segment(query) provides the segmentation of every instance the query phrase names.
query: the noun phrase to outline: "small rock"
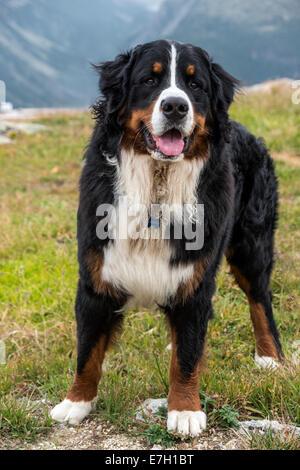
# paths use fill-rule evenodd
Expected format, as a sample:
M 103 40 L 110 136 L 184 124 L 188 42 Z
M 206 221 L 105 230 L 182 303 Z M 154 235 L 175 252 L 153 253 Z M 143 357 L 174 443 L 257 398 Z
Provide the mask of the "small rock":
M 293 432 L 297 435 L 300 435 L 300 427 L 298 427 L 290 425 L 284 425 L 278 422 L 279 421 L 264 419 L 266 420 L 252 420 L 241 422 L 240 421 L 241 431 L 242 431 L 254 429 L 255 430 L 261 431 L 262 433 L 268 430 L 270 430 L 273 432 L 281 432 L 287 430 Z
M 300 363 L 300 340 L 295 340 L 291 345 L 291 346 L 294 351 L 292 354 L 291 360 L 295 365 L 299 365 Z
M 300 363 L 300 355 L 298 351 L 294 353 L 293 352 L 291 359 L 292 363 L 295 365 L 299 365 Z
M 12 142 L 13 141 L 6 136 L 11 132 L 17 131 L 18 132 L 22 132 L 26 134 L 33 134 L 44 131 L 48 129 L 46 126 L 38 124 L 26 123 L 19 122 L 1 121 L 0 124 L 0 144 L 8 144 Z
M 145 417 L 149 418 L 154 414 L 158 412 L 158 410 L 162 407 L 167 409 L 167 400 L 166 398 L 162 398 L 156 399 L 148 398 L 150 399 L 146 399 L 136 413 L 136 420 L 140 421 L 145 422 Z
M 0 122 L 0 134 L 4 134 L 10 130 L 10 125 L 9 127 L 8 123 L 4 122 Z
M 8 144 L 12 143 L 12 140 L 5 136 L 1 135 L 0 136 L 0 144 Z
M 12 130 L 24 132 L 26 134 L 34 134 L 43 131 L 47 130 L 47 127 L 43 125 L 38 124 L 26 123 L 14 123 L 6 122 L 8 123 L 3 122 L 9 126 L 9 130 Z

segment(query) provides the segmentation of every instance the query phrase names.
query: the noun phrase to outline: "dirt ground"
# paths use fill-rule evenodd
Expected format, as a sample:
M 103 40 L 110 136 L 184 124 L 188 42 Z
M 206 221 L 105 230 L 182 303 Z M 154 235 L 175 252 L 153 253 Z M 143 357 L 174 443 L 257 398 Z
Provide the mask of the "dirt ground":
M 164 449 L 164 447 L 157 445 L 148 446 L 143 436 L 135 437 L 125 434 L 120 434 L 109 422 L 101 422 L 96 418 L 88 418 L 79 427 L 66 426 L 62 424 L 55 425 L 53 429 L 46 438 L 39 440 L 32 444 L 26 444 L 18 440 L 4 439 L 0 441 L 0 449 L 39 450 L 145 450 L 157 450 Z M 203 434 L 192 442 L 181 442 L 170 448 L 174 450 L 238 450 L 247 448 L 246 439 L 234 430 L 225 430 L 211 429 Z

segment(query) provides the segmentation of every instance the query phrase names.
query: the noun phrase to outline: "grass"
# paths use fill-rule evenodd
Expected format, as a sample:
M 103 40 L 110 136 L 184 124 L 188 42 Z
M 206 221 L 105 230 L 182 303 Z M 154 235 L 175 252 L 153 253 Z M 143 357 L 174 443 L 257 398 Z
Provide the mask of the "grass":
M 281 450 L 300 450 L 300 446 L 299 437 L 292 433 L 287 433 L 283 436 L 273 433 L 269 430 L 263 434 L 255 433 L 250 433 L 250 449 L 255 450 L 274 450 L 272 449 Z
M 75 323 L 73 310 L 78 268 L 76 258 L 76 214 L 78 194 L 78 179 L 82 165 L 82 155 L 94 123 L 88 114 L 73 116 L 63 115 L 40 120 L 50 128 L 44 133 L 32 136 L 16 135 L 14 144 L 0 147 L 1 172 L 0 193 L 1 226 L 0 245 L 0 338 L 6 342 L 7 363 L 0 366 L 0 435 L 12 441 L 17 438 L 22 442 L 32 441 L 50 430 L 53 425 L 47 414 L 51 405 L 64 398 L 73 377 L 76 360 Z M 299 331 L 300 201 L 299 114 L 300 106 L 292 104 L 289 95 L 278 91 L 263 95 L 240 96 L 231 111 L 232 117 L 247 125 L 252 132 L 263 136 L 276 157 L 276 169 L 280 184 L 280 218 L 276 241 L 276 264 L 272 279 L 275 313 L 287 361 L 286 365 L 276 372 L 262 372 L 253 364 L 254 342 L 246 299 L 230 276 L 224 262 L 218 275 L 217 290 L 214 300 L 215 318 L 211 321 L 207 338 L 206 369 L 199 384 L 202 402 L 208 414 L 208 426 L 225 426 L 235 421 L 238 413 L 239 419 L 264 418 L 268 417 L 300 425 L 299 395 L 300 385 L 299 369 L 290 362 L 293 342 L 300 339 Z M 148 311 L 132 311 L 127 314 L 119 344 L 108 356 L 104 375 L 99 387 L 99 398 L 96 415 L 115 424 L 119 430 L 127 432 L 138 425 L 134 422 L 134 412 L 141 402 L 148 397 L 165 397 L 167 392 L 170 351 L 166 350 L 169 339 L 162 313 Z M 265 435 L 251 438 L 249 446 L 253 448 L 283 448 L 282 440 Z M 149 428 L 147 440 L 169 438 L 159 428 Z M 50 406 L 38 405 L 42 400 Z
M 34 404 L 29 400 L 18 400 L 13 397 L 9 397 L 11 398 L 2 403 L 0 418 L 0 425 L 1 433 L 13 439 L 14 438 L 20 439 L 29 442 L 33 442 L 36 438 L 46 434 L 51 427 L 51 419 L 45 409 L 41 410 L 39 403 Z

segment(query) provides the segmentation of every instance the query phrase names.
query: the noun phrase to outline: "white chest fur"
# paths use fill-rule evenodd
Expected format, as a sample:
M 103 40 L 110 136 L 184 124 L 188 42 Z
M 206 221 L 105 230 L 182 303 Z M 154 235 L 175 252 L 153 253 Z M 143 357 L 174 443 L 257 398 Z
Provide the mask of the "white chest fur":
M 186 265 L 171 267 L 170 262 L 172 251 L 169 241 L 162 239 L 134 240 L 129 236 L 125 239 L 117 238 L 109 243 L 104 252 L 104 262 L 102 272 L 103 280 L 111 283 L 115 286 L 126 290 L 131 296 L 126 308 L 137 306 L 149 308 L 166 304 L 168 297 L 175 294 L 179 285 L 193 275 L 193 265 Z M 126 196 L 130 204 L 146 206 L 150 210 L 151 204 L 166 204 L 170 206 L 181 207 L 185 204 L 192 204 L 196 202 L 195 191 L 202 166 L 202 161 L 182 161 L 175 163 L 165 163 L 153 160 L 149 155 L 136 155 L 132 152 L 123 151 L 121 155 L 121 164 L 118 168 L 118 175 L 115 190 L 118 197 Z M 119 218 L 118 202 L 116 202 L 116 224 Z

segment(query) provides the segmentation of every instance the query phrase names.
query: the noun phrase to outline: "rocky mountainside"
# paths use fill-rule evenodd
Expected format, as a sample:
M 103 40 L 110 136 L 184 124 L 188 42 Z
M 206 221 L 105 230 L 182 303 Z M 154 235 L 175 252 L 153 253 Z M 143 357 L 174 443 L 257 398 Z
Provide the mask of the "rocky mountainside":
M 126 49 L 140 30 L 147 10 L 143 4 L 139 4 L 132 0 L 89 0 L 85 2 L 77 0 L 0 0 L 1 21 L 0 26 L 0 79 L 6 82 L 7 100 L 13 102 L 14 106 L 88 106 L 97 93 L 97 78 L 89 63 L 108 59 L 114 56 L 121 49 Z
M 36 0 L 0 0 L 1 21 L 0 26 L 0 79 L 7 83 L 7 100 L 18 106 L 44 107 L 51 106 L 89 106 L 97 95 L 97 78 L 90 65 L 113 57 L 119 52 L 139 43 L 160 38 L 174 39 L 184 42 L 191 42 L 204 48 L 229 71 L 247 84 L 251 84 L 280 77 L 300 78 L 300 4 L 298 0 L 254 0 L 247 2 L 235 0 L 139 0 Z
M 160 11 L 140 36 L 138 40 L 143 41 L 153 40 L 158 37 L 171 38 L 184 42 L 196 44 L 205 49 L 219 62 L 232 73 L 247 84 L 251 84 L 281 77 L 300 78 L 300 2 L 296 0 L 254 0 L 250 2 L 237 0 L 176 0 L 166 0 L 161 6 Z

